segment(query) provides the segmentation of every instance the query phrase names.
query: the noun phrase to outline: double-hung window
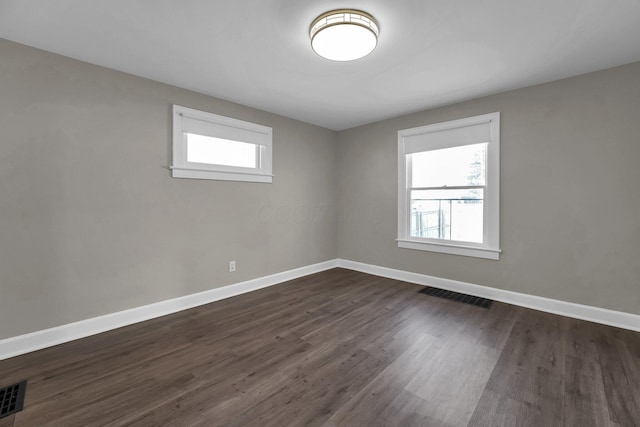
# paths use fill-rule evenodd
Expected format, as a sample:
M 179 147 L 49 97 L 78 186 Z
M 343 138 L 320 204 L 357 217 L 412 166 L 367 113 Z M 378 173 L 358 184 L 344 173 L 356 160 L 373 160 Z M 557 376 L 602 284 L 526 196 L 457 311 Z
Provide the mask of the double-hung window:
M 500 114 L 496 112 L 484 115 L 398 131 L 398 167 L 399 171 L 398 204 L 398 247 L 414 249 L 499 260 L 499 174 Z
M 262 182 L 272 183 L 272 128 L 248 122 L 180 106 L 173 105 L 173 156 L 171 169 L 173 177 L 203 179 Z

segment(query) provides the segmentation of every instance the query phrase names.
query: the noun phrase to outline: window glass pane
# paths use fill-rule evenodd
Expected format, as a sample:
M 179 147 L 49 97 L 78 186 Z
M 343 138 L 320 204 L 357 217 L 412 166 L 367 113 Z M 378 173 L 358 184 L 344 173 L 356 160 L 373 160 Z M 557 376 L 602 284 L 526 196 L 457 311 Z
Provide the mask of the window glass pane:
M 453 186 L 485 185 L 487 143 L 482 143 L 409 154 L 412 158 L 412 187 L 432 187 Z
M 250 168 L 257 168 L 257 146 L 253 144 L 236 141 L 217 138 L 190 133 L 186 133 L 187 137 L 187 162 Z
M 483 189 L 467 189 L 465 190 L 421 190 L 411 191 L 410 210 L 410 236 L 418 237 L 478 243 L 483 243 Z

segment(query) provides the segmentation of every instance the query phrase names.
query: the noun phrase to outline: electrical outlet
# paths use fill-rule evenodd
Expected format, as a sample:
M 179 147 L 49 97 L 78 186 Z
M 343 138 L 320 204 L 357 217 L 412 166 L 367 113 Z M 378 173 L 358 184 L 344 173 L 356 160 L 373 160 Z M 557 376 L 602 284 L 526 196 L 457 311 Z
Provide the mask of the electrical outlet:
M 229 272 L 235 272 L 236 270 L 236 261 L 234 260 L 229 262 Z

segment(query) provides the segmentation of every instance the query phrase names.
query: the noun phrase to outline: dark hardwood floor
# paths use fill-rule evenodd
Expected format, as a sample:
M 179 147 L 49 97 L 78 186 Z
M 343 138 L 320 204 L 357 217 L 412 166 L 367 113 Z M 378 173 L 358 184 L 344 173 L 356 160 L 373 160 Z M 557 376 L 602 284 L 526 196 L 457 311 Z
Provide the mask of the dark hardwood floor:
M 51 426 L 404 426 L 640 426 L 640 334 L 495 302 L 489 310 L 419 294 L 420 286 L 341 269 L 335 269 L 251 293 L 0 362 L 1 386 L 25 379 L 29 380 L 24 411 L 0 420 L 0 427 Z

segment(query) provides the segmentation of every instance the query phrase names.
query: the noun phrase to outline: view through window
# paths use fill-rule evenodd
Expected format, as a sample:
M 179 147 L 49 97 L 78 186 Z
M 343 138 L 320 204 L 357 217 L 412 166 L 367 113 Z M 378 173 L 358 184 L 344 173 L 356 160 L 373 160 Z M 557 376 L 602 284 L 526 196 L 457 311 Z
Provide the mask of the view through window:
M 483 204 L 486 170 L 487 143 L 477 144 L 416 153 L 411 154 L 411 182 L 410 197 L 411 203 L 410 236 L 481 243 L 483 242 Z

